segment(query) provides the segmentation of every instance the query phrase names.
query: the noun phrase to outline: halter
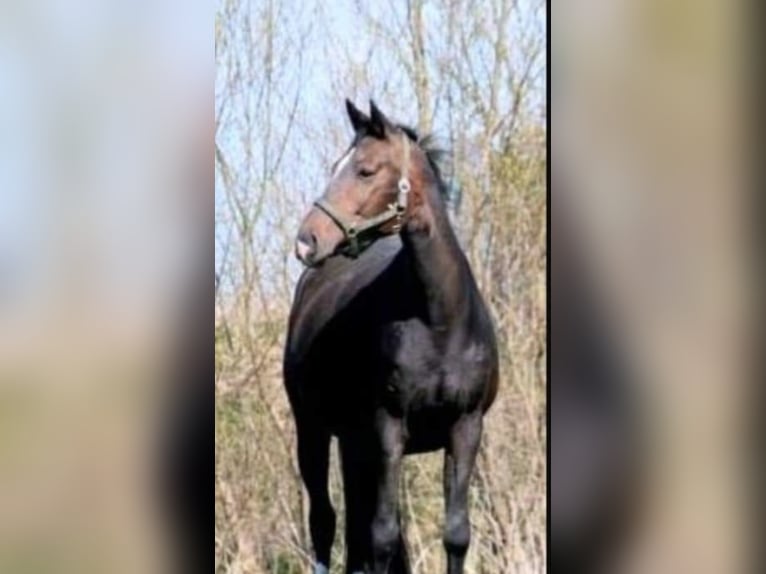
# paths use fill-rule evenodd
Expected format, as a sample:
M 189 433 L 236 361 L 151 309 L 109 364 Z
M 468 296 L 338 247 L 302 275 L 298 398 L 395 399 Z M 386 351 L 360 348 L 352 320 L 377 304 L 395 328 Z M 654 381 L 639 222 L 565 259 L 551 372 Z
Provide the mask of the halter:
M 410 144 L 408 135 L 403 134 L 403 159 L 400 178 L 398 182 L 398 192 L 396 202 L 389 204 L 386 210 L 377 215 L 370 218 L 359 217 L 349 222 L 347 215 L 340 212 L 322 197 L 313 204 L 328 215 L 341 230 L 348 245 L 343 249 L 344 253 L 352 257 L 357 257 L 361 252 L 372 244 L 378 237 L 376 233 L 382 225 L 394 220 L 395 224 L 392 228 L 392 233 L 399 233 L 408 204 L 408 196 L 411 189 L 408 173 L 410 154 Z

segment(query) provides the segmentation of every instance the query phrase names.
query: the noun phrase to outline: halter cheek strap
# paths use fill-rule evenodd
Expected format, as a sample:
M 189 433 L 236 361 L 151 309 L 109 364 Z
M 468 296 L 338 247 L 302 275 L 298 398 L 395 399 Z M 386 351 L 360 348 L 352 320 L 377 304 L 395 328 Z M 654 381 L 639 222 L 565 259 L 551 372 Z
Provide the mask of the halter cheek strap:
M 410 143 L 407 135 L 403 133 L 403 159 L 400 178 L 397 185 L 398 189 L 396 202 L 388 205 L 387 209 L 377 215 L 370 218 L 357 218 L 349 222 L 347 215 L 338 210 L 327 201 L 321 198 L 313 203 L 314 205 L 328 215 L 342 231 L 347 245 L 342 252 L 352 257 L 356 257 L 382 235 L 378 228 L 393 220 L 392 233 L 398 233 L 401 229 L 405 212 L 406 212 L 411 188 L 408 176 L 410 156 Z

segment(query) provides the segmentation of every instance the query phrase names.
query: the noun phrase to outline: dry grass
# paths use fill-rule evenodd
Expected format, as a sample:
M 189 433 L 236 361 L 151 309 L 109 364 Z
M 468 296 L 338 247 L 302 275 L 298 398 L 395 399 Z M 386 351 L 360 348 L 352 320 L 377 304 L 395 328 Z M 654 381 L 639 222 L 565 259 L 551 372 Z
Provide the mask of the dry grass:
M 275 356 L 253 377 L 243 367 L 219 377 L 216 394 L 216 571 L 234 574 L 266 572 L 289 574 L 307 571 L 311 549 L 306 527 L 306 501 L 296 466 L 294 426 L 282 387 L 279 363 L 276 356 L 282 342 L 281 336 L 266 352 Z M 471 490 L 473 538 L 466 569 L 470 573 L 544 572 L 545 565 L 545 495 L 544 362 L 535 346 L 535 332 L 525 341 L 504 340 L 501 388 L 496 404 L 487 416 L 485 436 Z M 444 570 L 444 555 L 441 543 L 443 508 L 440 452 L 407 458 L 403 474 L 401 500 L 405 527 L 416 573 L 426 573 Z M 343 499 L 337 453 L 334 447 L 331 474 L 332 499 L 339 517 L 338 532 L 343 532 Z M 339 564 L 344 554 L 342 535 L 337 535 L 334 559 Z M 544 329 L 542 313 L 538 318 L 537 330 Z

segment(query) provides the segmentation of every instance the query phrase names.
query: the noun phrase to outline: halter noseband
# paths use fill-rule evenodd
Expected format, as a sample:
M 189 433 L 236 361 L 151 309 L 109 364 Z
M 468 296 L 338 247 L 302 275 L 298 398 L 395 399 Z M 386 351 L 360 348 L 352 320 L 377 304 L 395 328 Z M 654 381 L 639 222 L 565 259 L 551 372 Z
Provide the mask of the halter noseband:
M 401 228 L 408 203 L 408 198 L 411 188 L 408 173 L 410 154 L 410 144 L 408 135 L 403 134 L 403 160 L 400 178 L 398 182 L 398 192 L 396 202 L 389 204 L 387 209 L 377 215 L 370 218 L 356 218 L 350 223 L 346 216 L 321 197 L 313 204 L 328 215 L 344 234 L 344 239 L 348 244 L 343 252 L 352 257 L 356 257 L 377 239 L 375 232 L 385 224 L 393 220 L 396 222 L 392 228 L 392 233 L 397 233 Z

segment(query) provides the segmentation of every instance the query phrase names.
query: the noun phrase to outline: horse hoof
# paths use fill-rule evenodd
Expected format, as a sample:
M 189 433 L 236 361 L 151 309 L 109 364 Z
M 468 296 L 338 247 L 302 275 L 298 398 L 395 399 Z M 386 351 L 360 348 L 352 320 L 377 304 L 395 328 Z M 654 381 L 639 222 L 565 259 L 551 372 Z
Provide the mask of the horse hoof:
M 317 564 L 316 564 L 314 569 L 313 574 L 329 574 L 329 570 L 328 567 L 323 564 L 319 563 Z

